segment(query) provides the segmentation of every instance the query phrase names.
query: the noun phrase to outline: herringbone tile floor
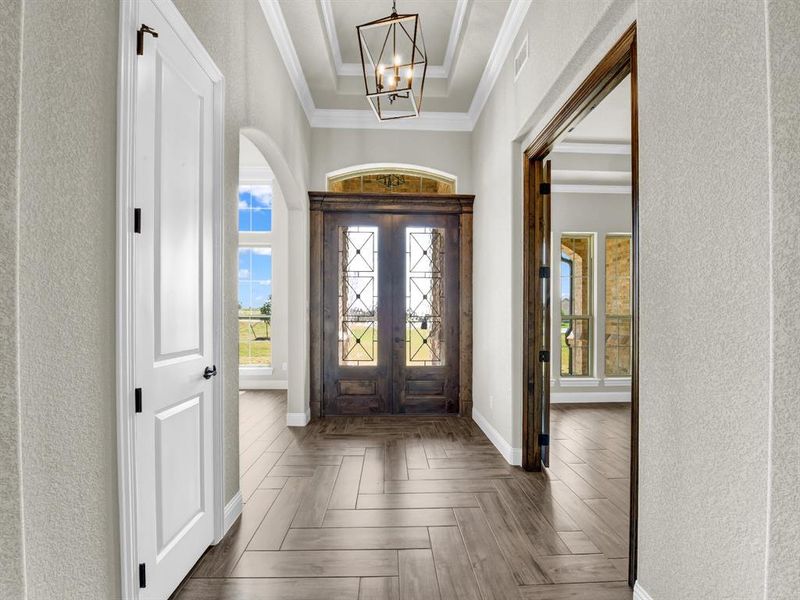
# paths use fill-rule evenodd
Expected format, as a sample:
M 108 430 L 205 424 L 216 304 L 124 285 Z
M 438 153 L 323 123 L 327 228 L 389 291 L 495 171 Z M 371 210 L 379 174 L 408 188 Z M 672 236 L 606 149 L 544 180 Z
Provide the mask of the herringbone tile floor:
M 285 428 L 285 392 L 243 392 L 240 398 L 241 490 L 245 504 L 243 515 L 220 544 L 208 551 L 175 596 L 181 600 L 317 600 L 417 599 L 424 600 L 630 600 L 631 593 L 625 582 L 627 565 L 628 411 L 624 406 L 554 406 L 551 469 L 546 473 L 528 473 L 508 465 L 473 421 L 454 417 L 343 417 L 315 421 L 305 428 Z

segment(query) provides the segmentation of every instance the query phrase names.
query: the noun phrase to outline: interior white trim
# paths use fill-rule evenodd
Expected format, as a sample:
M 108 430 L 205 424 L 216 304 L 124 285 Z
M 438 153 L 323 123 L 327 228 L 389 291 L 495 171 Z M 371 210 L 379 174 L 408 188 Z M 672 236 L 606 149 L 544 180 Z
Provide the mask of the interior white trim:
M 603 380 L 603 385 L 607 387 L 630 387 L 632 381 L 631 377 L 605 377 Z
M 226 504 L 224 512 L 224 532 L 227 533 L 242 513 L 243 507 L 243 501 L 241 491 L 237 491 L 231 500 Z
M 557 404 L 588 403 L 608 403 L 631 402 L 631 393 L 628 389 L 627 391 L 615 391 L 611 392 L 603 391 L 575 392 L 551 392 L 551 404 Z
M 120 594 L 122 598 L 135 600 L 139 597 L 135 460 L 136 453 L 135 418 L 133 403 L 134 359 L 133 334 L 134 330 L 133 247 L 132 218 L 135 198 L 134 147 L 137 58 L 135 52 L 138 23 L 138 2 L 121 2 L 120 7 L 119 32 L 117 113 L 117 147 L 116 302 L 116 373 L 117 455 L 120 534 Z M 213 82 L 213 135 L 215 140 L 212 167 L 215 178 L 213 212 L 213 265 L 214 329 L 215 345 L 213 353 L 215 364 L 222 365 L 222 320 L 223 310 L 222 281 L 222 205 L 224 194 L 224 76 L 171 0 L 153 0 L 155 5 Z M 214 544 L 224 536 L 224 459 L 223 444 L 224 418 L 223 405 L 224 369 L 214 382 L 213 432 L 214 526 Z
M 499 433 L 480 412 L 473 408 L 472 415 L 473 421 L 477 424 L 487 437 L 510 465 L 521 465 L 522 448 L 513 448 Z
M 290 427 L 303 427 L 307 425 L 310 421 L 310 408 L 307 408 L 305 413 L 287 413 L 286 425 Z
M 270 169 L 266 166 L 239 166 L 239 185 L 271 185 L 274 179 L 274 175 Z
M 630 195 L 632 189 L 631 185 L 612 185 L 590 184 L 554 184 L 550 187 L 553 193 L 569 193 L 592 194 L 605 194 Z
M 456 189 L 458 179 L 456 175 L 426 166 L 402 163 L 381 162 L 383 163 L 369 163 L 354 165 L 339 169 L 326 173 L 326 182 L 333 178 L 352 173 L 373 170 L 409 170 L 424 173 L 443 178 L 453 181 Z
M 474 124 L 467 113 L 455 112 L 422 112 L 418 117 L 384 121 L 378 121 L 371 110 L 347 109 L 323 109 L 315 108 L 313 115 L 309 120 L 311 128 L 364 129 L 446 131 L 472 131 Z
M 596 387 L 600 385 L 600 379 L 589 377 L 560 377 L 558 381 L 560 387 Z
M 240 377 L 239 390 L 284 390 L 288 389 L 288 380 L 281 380 L 273 379 L 267 376 L 260 377 Z
M 308 120 L 311 128 L 382 129 L 422 130 L 429 131 L 472 131 L 494 85 L 533 0 L 512 0 L 473 98 L 468 112 L 423 112 L 418 118 L 379 122 L 370 109 L 322 109 L 316 107 L 280 7 L 276 0 L 258 0 Z M 330 12 L 330 25 L 325 16 L 325 5 L 330 0 L 319 0 L 329 38 L 336 33 Z M 461 28 L 467 11 L 468 0 L 458 0 L 465 3 L 465 8 L 456 10 L 456 15 L 463 10 Z M 336 50 L 332 50 L 333 59 L 336 64 Z M 361 67 L 356 65 L 361 75 Z M 335 46 L 338 50 L 338 38 Z
M 132 207 L 134 195 L 133 174 L 136 61 L 135 49 L 138 14 L 138 2 L 124 2 L 120 4 L 117 100 L 117 186 L 116 309 L 116 365 L 117 379 L 116 402 L 117 456 L 121 577 L 120 592 L 122 598 L 131 599 L 138 597 L 137 578 L 136 504 L 135 451 L 134 442 L 135 438 L 132 390 L 133 327 L 132 323 L 133 293 L 131 282 L 133 271 L 133 253 L 130 232 L 132 228 Z
M 523 23 L 528 10 L 532 4 L 531 0 L 512 0 L 508 9 L 483 73 L 471 103 L 468 114 L 474 126 L 477 122 L 488 98 L 494 86 L 514 41 Z
M 337 76 L 346 77 L 363 77 L 362 65 L 358 63 L 344 63 L 341 54 L 341 48 L 336 29 L 331 0 L 319 0 L 320 12 L 327 35 L 329 47 Z M 445 54 L 443 65 L 428 65 L 425 77 L 436 78 L 446 78 L 450 77 L 456 50 L 460 37 L 470 0 L 458 0 L 454 13 Z
M 633 593 L 633 600 L 654 600 L 640 585 L 637 581 L 634 586 Z
M 602 154 L 631 155 L 631 147 L 630 143 L 607 143 L 575 142 L 561 142 L 554 147 L 553 152 L 558 153 Z
M 309 122 L 311 122 L 315 108 L 314 102 L 284 18 L 279 3 L 275 0 L 259 0 L 260 6 L 267 22 L 296 91 L 301 104 Z

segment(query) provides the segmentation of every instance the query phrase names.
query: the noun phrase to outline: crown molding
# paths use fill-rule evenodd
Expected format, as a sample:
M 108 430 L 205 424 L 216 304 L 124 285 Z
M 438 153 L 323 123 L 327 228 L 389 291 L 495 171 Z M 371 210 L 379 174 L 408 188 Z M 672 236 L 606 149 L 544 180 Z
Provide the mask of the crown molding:
M 560 153 L 597 154 L 626 155 L 631 155 L 631 147 L 630 143 L 604 143 L 600 142 L 596 143 L 590 142 L 560 142 L 554 147 L 553 152 Z
M 423 112 L 416 118 L 382 121 L 377 120 L 373 112 L 369 110 L 325 109 L 317 108 L 310 122 L 312 128 L 363 129 L 447 131 L 472 131 L 474 124 L 466 112 Z
M 331 0 L 319 0 L 319 8 L 328 39 L 329 46 L 337 76 L 350 77 L 359 77 L 363 76 L 362 64 L 354 63 L 344 63 L 342 58 L 340 45 L 336 29 Z M 455 57 L 455 51 L 459 41 L 468 9 L 471 0 L 458 0 L 453 17 L 443 64 L 439 65 L 429 65 L 426 72 L 426 77 L 433 78 L 449 78 Z
M 469 115 L 473 122 L 476 123 L 494 86 L 511 49 L 514 41 L 521 27 L 525 17 L 532 3 L 532 0 L 512 0 L 508 9 L 483 73 L 472 100 L 469 111 Z
M 311 122 L 315 108 L 314 102 L 284 18 L 279 3 L 275 0 L 258 0 L 261 8 L 295 89 L 308 120 Z
M 423 112 L 418 118 L 393 121 L 378 121 L 369 109 L 320 109 L 315 105 L 284 17 L 277 0 L 258 0 L 309 123 L 312 128 L 383 129 L 400 130 L 453 131 L 472 131 L 505 62 L 529 8 L 533 0 L 512 0 L 475 93 L 468 112 Z M 447 70 L 452 68 L 457 44 L 463 27 L 470 0 L 459 0 L 455 14 L 445 59 Z M 330 0 L 318 0 L 331 47 L 332 56 L 338 72 L 340 67 L 346 71 L 353 68 L 341 62 L 341 55 L 336 36 Z M 442 66 L 428 67 L 428 75 L 432 77 L 431 70 L 446 68 Z M 354 65 L 360 76 L 362 72 L 360 65 Z

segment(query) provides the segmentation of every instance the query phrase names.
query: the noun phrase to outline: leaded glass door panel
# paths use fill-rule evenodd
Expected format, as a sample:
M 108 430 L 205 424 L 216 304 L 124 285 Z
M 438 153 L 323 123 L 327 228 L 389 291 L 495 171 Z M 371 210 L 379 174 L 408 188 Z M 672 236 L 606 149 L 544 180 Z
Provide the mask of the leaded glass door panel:
M 459 217 L 452 215 L 398 215 L 393 218 L 392 254 L 393 304 L 393 407 L 395 413 L 458 413 L 459 341 Z
M 362 414 L 382 414 L 391 412 L 390 382 L 391 364 L 391 289 L 390 273 L 385 264 L 390 252 L 390 235 L 391 217 L 365 214 L 361 215 L 342 214 L 330 216 L 326 221 L 325 231 L 323 322 L 324 348 L 324 413 L 331 415 Z

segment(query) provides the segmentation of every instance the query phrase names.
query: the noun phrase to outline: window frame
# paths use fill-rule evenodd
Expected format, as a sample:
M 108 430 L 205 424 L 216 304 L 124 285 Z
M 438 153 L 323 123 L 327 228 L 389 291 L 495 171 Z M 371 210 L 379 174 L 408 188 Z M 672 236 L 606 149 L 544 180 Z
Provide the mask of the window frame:
M 558 324 L 558 335 L 557 346 L 559 358 L 558 374 L 561 385 L 568 386 L 574 381 L 574 385 L 584 384 L 590 385 L 597 380 L 596 371 L 598 349 L 596 345 L 596 320 L 597 313 L 596 300 L 597 296 L 595 287 L 597 279 L 597 250 L 596 246 L 598 237 L 596 232 L 561 231 L 557 239 L 557 253 L 552 254 L 555 260 L 556 255 L 559 259 L 558 274 L 558 283 L 556 287 L 558 302 L 557 308 Z M 561 308 L 561 285 L 562 281 L 561 268 L 562 245 L 565 238 L 572 239 L 588 239 L 589 265 L 586 270 L 588 282 L 587 314 L 575 315 L 577 314 L 562 315 Z M 561 330 L 561 324 L 565 321 L 586 321 L 589 336 L 587 341 L 588 361 L 588 366 L 586 375 L 563 373 Z
M 271 220 L 272 228 L 268 231 L 238 231 L 237 260 L 240 249 L 269 248 L 271 257 L 271 289 L 274 282 L 274 264 L 275 260 L 273 239 L 274 221 L 274 200 Z M 251 377 L 259 375 L 272 375 L 274 371 L 274 365 L 270 356 L 270 365 L 244 365 L 240 362 L 238 366 L 240 374 Z M 274 199 L 274 189 L 272 180 L 258 179 L 247 179 L 241 178 L 237 190 L 237 202 L 238 204 L 240 189 L 245 186 L 251 187 L 258 186 L 269 187 Z M 273 326 L 270 322 L 270 334 L 274 332 Z M 237 295 L 240 280 L 237 275 Z M 274 299 L 274 287 L 269 296 Z M 237 310 L 237 325 L 239 317 Z
M 633 265 L 633 258 L 632 254 L 633 246 L 632 234 L 624 232 L 605 233 L 604 244 L 604 271 L 603 275 L 604 289 L 604 303 L 603 310 L 604 322 L 603 350 L 603 377 L 607 384 L 624 384 L 630 382 L 632 369 L 632 350 L 633 304 L 632 289 L 633 275 L 632 271 Z M 609 280 L 608 275 L 608 240 L 615 239 L 627 239 L 628 245 L 630 290 L 627 315 L 610 314 L 607 309 L 608 305 Z M 629 324 L 630 331 L 628 348 L 629 352 L 628 375 L 616 373 L 609 374 L 606 369 L 608 347 L 607 343 L 609 318 L 614 319 L 625 319 Z

